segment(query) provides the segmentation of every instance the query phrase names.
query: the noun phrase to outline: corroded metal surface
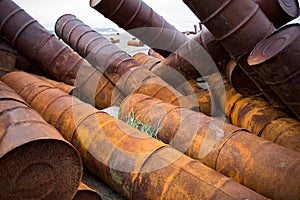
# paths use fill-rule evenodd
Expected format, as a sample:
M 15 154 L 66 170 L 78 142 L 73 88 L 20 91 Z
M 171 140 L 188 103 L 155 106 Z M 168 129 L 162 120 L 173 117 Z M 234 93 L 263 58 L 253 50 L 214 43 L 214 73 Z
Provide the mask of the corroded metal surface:
M 82 166 L 81 159 L 77 151 L 66 141 L 62 137 L 56 129 L 45 122 L 41 116 L 34 110 L 29 107 L 20 97 L 7 86 L 0 82 L 0 178 L 0 182 L 1 186 L 0 191 L 0 199 L 29 199 L 33 198 L 40 199 L 71 199 L 75 194 L 82 176 Z
M 187 5 L 215 37 L 217 41 L 221 43 L 226 50 L 234 57 L 248 52 L 259 42 L 265 38 L 275 30 L 274 26 L 260 9 L 258 5 L 253 1 L 227 0 L 223 0 L 216 2 L 208 0 L 201 1 L 195 0 L 183 0 Z
M 279 95 L 267 84 L 266 85 L 265 81 L 255 69 L 248 64 L 247 59 L 249 54 L 246 54 L 237 59 L 237 62 L 239 66 L 245 73 L 253 82 L 259 89 L 262 93 L 269 101 L 271 104 L 282 109 L 287 109 L 287 108 L 284 103 L 281 99 Z
M 139 53 L 137 53 L 132 56 L 133 60 L 134 59 L 141 64 L 145 66 L 151 71 L 152 68 L 160 62 L 162 61 L 160 60 L 159 59 L 154 57 L 141 52 Z
M 278 0 L 274 1 L 262 0 L 255 0 L 255 1 L 266 15 L 276 28 L 278 28 L 283 25 L 296 18 L 299 16 L 299 5 L 298 0 Z
M 160 55 L 160 54 L 156 52 L 152 49 L 150 48 L 148 52 L 148 55 L 152 56 L 160 60 L 163 60 L 164 58 L 164 57 Z
M 6 81 L 11 83 L 10 85 L 19 91 L 18 86 L 23 85 L 27 85 L 26 90 L 33 91 L 35 97 L 31 102 L 31 106 L 41 113 L 46 120 L 66 135 L 68 139 L 77 148 L 81 155 L 84 163 L 90 171 L 102 179 L 113 188 L 129 199 L 156 199 L 160 198 L 173 199 L 267 199 L 258 194 L 230 179 L 205 166 L 201 162 L 195 161 L 182 154 L 165 144 L 152 138 L 141 132 L 131 127 L 124 122 L 117 120 L 105 113 L 97 110 L 90 105 L 86 104 L 56 88 L 48 88 L 42 91 L 36 90 L 40 87 L 43 87 L 44 83 L 31 87 L 31 79 L 26 80 L 22 80 L 17 85 L 11 82 L 7 78 Z M 30 92 L 23 92 L 25 99 L 28 99 L 26 95 Z
M 95 70 L 92 66 L 85 61 L 79 55 L 75 53 L 63 43 L 50 33 L 16 4 L 9 0 L 0 2 L 0 34 L 7 39 L 10 43 L 14 45 L 18 52 L 22 54 L 31 62 L 36 66 L 40 67 L 48 75 L 54 77 L 58 80 L 77 87 L 77 95 L 84 99 L 93 103 L 99 108 L 106 108 L 114 103 L 114 99 L 112 99 L 113 91 L 117 91 L 116 93 L 120 93 L 119 91 L 115 90 L 111 82 L 100 73 Z
M 80 52 L 80 55 L 87 56 L 87 60 L 101 72 L 121 91 L 126 95 L 136 92 L 155 97 L 163 100 L 190 108 L 197 107 L 197 102 L 194 103 L 187 99 L 168 84 L 162 80 L 157 76 L 145 68 L 141 67 L 140 63 L 135 60 L 116 46 L 78 19 L 73 15 L 65 15 L 58 19 L 56 26 L 56 32 L 63 38 L 65 42 L 69 43 Z
M 220 69 L 229 81 L 232 86 L 241 94 L 247 96 L 257 96 L 261 95 L 261 91 L 259 89 L 256 85 L 241 68 L 239 65 L 237 65 L 236 61 L 232 59 L 228 59 L 230 60 L 224 60 L 219 67 Z
M 82 182 L 81 182 L 79 186 L 75 196 L 74 196 L 73 200 L 102 200 L 101 196 L 94 190 L 89 187 Z
M 180 47 L 187 39 L 186 37 L 173 26 L 168 23 L 163 17 L 159 15 L 150 7 L 144 2 L 140 0 L 116 0 L 112 2 L 109 0 L 90 0 L 90 6 L 95 9 L 107 18 L 116 23 L 120 27 L 126 30 L 133 35 L 138 38 L 143 42 L 160 54 L 165 57 Z
M 282 110 L 275 107 L 268 103 L 264 100 L 258 97 L 245 97 L 238 93 L 226 80 L 222 80 L 215 76 L 212 75 L 209 79 L 209 82 L 214 82 L 214 85 L 211 85 L 210 89 L 213 91 L 214 99 L 216 102 L 220 103 L 219 99 L 223 99 L 221 102 L 227 103 L 224 105 L 220 105 L 223 109 L 225 108 L 226 117 L 230 119 L 232 124 L 246 129 L 252 133 L 270 141 L 272 141 L 281 145 L 300 152 L 299 144 L 300 144 L 299 136 L 300 138 L 300 122 L 296 120 L 291 118 Z M 221 84 L 224 84 L 226 95 L 223 94 L 218 91 L 217 86 Z
M 152 99 L 143 95 L 135 94 L 126 98 L 121 105 L 120 118 L 125 119 L 129 111 L 133 111 L 136 116 L 143 116 L 146 122 L 159 130 L 158 136 L 161 140 L 168 144 L 192 157 L 201 161 L 205 164 L 229 177 L 233 178 L 239 182 L 267 197 L 274 199 L 291 199 L 299 197 L 300 163 L 300 153 L 283 147 L 250 134 L 241 129 L 229 124 L 223 123 L 217 120 L 198 113 L 163 102 L 157 99 Z
M 248 62 L 255 71 L 261 76 L 264 81 L 280 98 L 287 107 L 300 119 L 300 89 L 298 86 L 300 81 L 299 58 L 300 36 L 300 24 L 293 24 L 284 27 L 280 29 L 273 34 L 260 44 L 253 50 L 248 58 Z
M 5 41 L 0 37 L 0 76 L 14 70 L 15 66 L 17 53 L 15 49 L 12 47 Z
M 75 88 L 74 86 L 69 85 L 62 82 L 58 82 L 54 80 L 47 78 L 43 76 L 35 76 L 42 80 L 48 83 L 49 83 L 55 87 L 56 87 L 69 94 L 73 94 L 72 93 Z

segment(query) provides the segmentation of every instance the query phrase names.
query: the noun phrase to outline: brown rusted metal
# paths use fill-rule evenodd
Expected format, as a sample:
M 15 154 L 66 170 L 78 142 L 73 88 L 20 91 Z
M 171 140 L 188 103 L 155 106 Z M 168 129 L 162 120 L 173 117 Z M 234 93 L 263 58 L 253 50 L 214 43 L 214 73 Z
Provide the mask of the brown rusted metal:
M 257 97 L 245 97 L 240 94 L 225 80 L 220 80 L 218 76 L 212 76 L 208 80 L 210 83 L 213 82 L 210 86 L 210 88 L 214 97 L 214 101 L 218 103 L 220 107 L 225 108 L 226 117 L 230 119 L 232 124 L 243 128 L 248 130 L 253 134 L 274 142 L 291 149 L 298 151 L 300 151 L 299 145 L 300 141 L 299 139 L 300 135 L 300 122 L 294 119 L 288 117 L 284 110 L 279 109 L 271 105 L 261 98 Z M 217 86 L 224 83 L 226 94 L 223 94 L 219 91 Z
M 288 109 L 278 95 L 274 92 L 270 86 L 266 84 L 262 77 L 248 64 L 247 59 L 249 54 L 246 54 L 237 59 L 237 62 L 239 66 L 245 73 L 255 84 L 266 98 L 268 99 L 271 104 L 282 109 Z
M 263 80 L 281 99 L 286 106 L 300 119 L 300 91 L 298 85 L 300 81 L 299 68 L 299 52 L 298 50 L 300 46 L 300 24 L 291 24 L 293 25 L 288 25 L 280 29 L 273 34 L 260 44 L 253 50 L 248 58 L 248 62 L 251 66 L 259 75 Z
M 151 69 L 161 61 L 162 60 L 158 60 L 160 59 L 154 57 L 141 52 L 139 53 L 137 53 L 132 56 L 133 60 L 134 59 L 142 65 L 147 66 L 145 67 L 151 71 Z
M 258 87 L 256 85 L 241 68 L 239 65 L 237 65 L 236 61 L 232 59 L 228 59 L 230 60 L 224 60 L 221 64 L 219 68 L 223 72 L 230 83 L 237 91 L 243 95 L 248 96 L 257 96 L 262 94 Z
M 151 99 L 144 95 L 136 94 L 128 97 L 121 103 L 121 109 L 119 114 L 121 119 L 125 119 L 129 111 L 134 112 L 135 116 L 142 115 L 146 123 L 158 129 L 158 137 L 164 142 L 185 153 L 193 158 L 201 161 L 205 164 L 229 177 L 233 178 L 239 182 L 267 197 L 274 199 L 293 199 L 299 197 L 300 163 L 300 153 L 281 146 L 257 137 L 234 126 L 192 111 L 169 104 L 157 99 Z
M 18 91 L 23 90 L 18 86 L 25 86 L 25 91 L 22 92 L 25 99 L 32 98 L 26 95 L 35 96 L 31 102 L 31 106 L 41 113 L 45 119 L 63 133 L 64 136 L 77 148 L 81 155 L 84 163 L 90 171 L 99 177 L 125 197 L 129 199 L 157 199 L 159 198 L 170 199 L 267 199 L 232 180 L 227 178 L 197 161 L 191 159 L 163 143 L 154 139 L 105 113 L 97 110 L 90 105 L 86 104 L 56 88 L 44 88 L 43 92 L 39 88 L 43 87 L 46 83 L 40 83 L 40 85 L 34 85 L 34 80 L 30 79 L 24 80 L 16 80 L 11 76 L 6 75 L 5 79 L 12 87 Z
M 8 0 L 0 2 L 0 34 L 4 37 L 22 54 L 31 62 L 42 69 L 48 75 L 54 77 L 58 80 L 77 87 L 77 94 L 81 98 L 91 102 L 99 108 L 105 108 L 115 103 L 115 99 L 112 92 L 116 91 L 116 96 L 123 96 L 120 92 L 114 89 L 114 87 L 109 80 L 96 70 L 82 58 L 51 34 L 36 21 L 17 5 L 13 1 Z
M 68 94 L 72 94 L 72 93 L 75 88 L 74 86 L 69 85 L 62 82 L 58 82 L 54 80 L 47 78 L 43 76 L 37 76 L 37 75 L 35 76 L 42 80 L 60 89 Z
M 146 3 L 141 0 L 117 0 L 112 2 L 108 0 L 90 0 L 90 6 L 95 9 L 107 18 L 116 23 L 120 27 L 124 29 L 139 39 L 157 52 L 162 56 L 166 57 L 172 52 L 179 48 L 187 39 L 186 37 L 173 26 L 166 21 L 163 17 L 159 15 L 150 7 Z
M 0 37 L 0 76 L 9 72 L 13 71 L 15 67 L 17 51 L 13 48 L 5 41 Z
M 133 40 L 129 40 L 127 43 L 128 46 L 134 46 L 139 47 L 144 46 L 144 43 L 139 40 L 135 39 Z
M 164 58 L 164 57 L 160 55 L 160 54 L 156 52 L 152 49 L 150 48 L 148 52 L 148 55 L 152 56 L 160 60 L 161 62 Z
M 64 41 L 77 50 L 82 56 L 86 56 L 88 61 L 91 63 L 125 94 L 128 95 L 133 92 L 137 92 L 158 98 L 168 102 L 175 103 L 176 105 L 180 105 L 191 108 L 197 107 L 197 103 L 191 102 L 169 85 L 147 69 L 141 67 L 140 63 L 135 60 L 110 42 L 105 38 L 78 19 L 73 15 L 64 15 L 57 20 L 56 26 L 56 32 Z
M 223 47 L 215 38 L 211 33 L 206 27 L 203 27 L 200 33 L 196 35 L 193 39 L 201 44 L 209 54 L 211 56 L 215 63 L 219 63 L 221 61 L 225 59 L 228 59 L 229 55 L 228 53 Z
M 73 200 L 102 200 L 101 196 L 94 190 L 89 187 L 82 182 L 81 181 L 77 191 L 75 196 L 74 196 Z
M 215 2 L 208 0 L 201 1 L 195 0 L 183 0 L 200 20 L 208 29 L 213 34 L 217 41 L 221 43 L 224 48 L 234 57 L 248 52 L 259 42 L 265 38 L 275 30 L 274 26 L 260 9 L 258 5 L 253 1 L 225 0 Z
M 255 1 L 273 24 L 277 28 L 278 28 L 299 16 L 299 5 L 298 0 L 278 0 L 274 1 L 262 0 L 255 0 Z
M 82 176 L 82 163 L 79 154 L 76 150 L 70 143 L 63 139 L 59 132 L 53 127 L 46 123 L 40 115 L 34 110 L 29 107 L 16 93 L 0 81 L 0 182 L 1 186 L 0 191 L 0 199 L 29 199 L 33 198 L 40 199 L 71 199 L 75 194 Z

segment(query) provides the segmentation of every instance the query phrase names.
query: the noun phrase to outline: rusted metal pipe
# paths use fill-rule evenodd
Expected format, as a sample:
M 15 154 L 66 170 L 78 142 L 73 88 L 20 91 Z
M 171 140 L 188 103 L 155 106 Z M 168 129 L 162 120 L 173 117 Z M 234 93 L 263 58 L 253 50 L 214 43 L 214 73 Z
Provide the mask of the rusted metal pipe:
M 16 91 L 20 91 L 25 99 L 29 101 L 31 106 L 41 113 L 46 120 L 53 125 L 77 148 L 81 155 L 84 163 L 90 171 L 99 177 L 124 196 L 129 199 L 156 199 L 160 198 L 171 199 L 267 199 L 239 184 L 233 180 L 227 178 L 197 161 L 191 159 L 165 144 L 152 138 L 141 132 L 131 127 L 124 122 L 117 120 L 105 113 L 97 110 L 90 105 L 86 104 L 56 88 L 43 87 L 44 83 L 35 84 L 34 76 L 26 80 L 14 79 L 15 74 L 12 73 L 5 75 L 4 80 L 13 87 Z M 20 86 L 26 86 L 21 89 Z
M 273 1 L 263 0 L 255 0 L 255 2 L 259 5 L 261 9 L 269 19 L 274 25 L 277 29 L 278 28 L 299 16 L 299 5 L 298 0 L 277 0 Z
M 254 1 L 226 0 L 222 0 L 217 2 L 213 2 L 209 0 L 200 1 L 196 0 L 183 0 L 185 3 L 208 29 L 213 34 L 217 41 L 221 43 L 226 50 L 234 57 L 244 54 L 252 50 L 254 46 L 265 38 L 275 30 L 273 25 Z
M 38 78 L 60 89 L 68 94 L 72 94 L 72 93 L 76 88 L 73 86 L 66 84 L 62 82 L 58 82 L 54 80 L 47 78 L 43 76 L 34 75 Z
M 40 115 L 34 110 L 30 108 L 20 96 L 2 82 L 0 82 L 0 182 L 1 186 L 0 191 L 0 199 L 72 199 L 75 194 L 82 176 L 82 163 L 79 154 L 76 150 L 70 143 L 63 139 L 59 132 L 53 127 L 46 123 Z
M 224 60 L 219 66 L 220 70 L 226 77 L 232 86 L 241 94 L 245 96 L 258 96 L 262 94 L 260 90 L 257 86 L 241 68 L 236 62 L 236 61 L 232 59 L 227 59 L 229 60 Z
M 0 36 L 0 76 L 9 72 L 13 71 L 15 67 L 17 53 L 14 48 L 13 48 L 9 45 L 8 45 L 6 41 L 4 41 Z
M 226 117 L 230 119 L 232 124 L 243 128 L 258 136 L 286 147 L 300 152 L 300 122 L 296 120 L 289 117 L 285 112 L 287 110 L 282 110 L 275 107 L 268 103 L 264 100 L 258 97 L 245 97 L 240 94 L 225 80 L 219 79 L 219 75 L 218 77 L 213 75 L 207 79 L 210 84 L 210 89 L 214 92 L 210 92 L 214 95 L 214 100 L 222 107 L 226 114 Z M 226 95 L 218 91 L 218 85 L 224 84 Z M 220 105 L 219 99 L 226 104 Z
M 152 68 L 160 62 L 162 61 L 160 60 L 159 59 L 154 57 L 141 52 L 139 53 L 137 53 L 132 56 L 133 60 L 134 59 L 142 65 L 144 66 L 151 71 Z
M 300 24 L 292 24 L 283 27 L 277 31 L 260 44 L 253 50 L 248 58 L 248 62 L 253 69 L 261 76 L 264 81 L 281 99 L 286 106 L 300 119 L 300 90 L 298 86 L 299 82 L 300 82 L 299 67 L 300 62 L 299 58 L 300 36 Z
M 157 52 L 162 56 L 166 57 L 172 52 L 178 49 L 188 38 L 166 21 L 163 17 L 159 15 L 150 7 L 146 3 L 141 0 L 117 0 L 113 2 L 106 0 L 90 0 L 90 6 L 115 23 L 120 27 L 124 29 L 139 39 Z
M 82 182 L 81 181 L 77 191 L 75 196 L 74 196 L 73 200 L 102 200 L 101 196 L 94 190 L 89 187 Z
M 50 76 L 54 77 L 58 80 L 68 84 L 73 85 L 78 88 L 78 92 L 76 95 L 94 104 L 99 108 L 105 108 L 114 104 L 116 100 L 122 95 L 120 91 L 114 90 L 114 87 L 108 79 L 98 72 L 89 64 L 85 61 L 79 55 L 75 53 L 63 43 L 50 33 L 22 9 L 11 0 L 0 1 L 0 34 L 4 37 L 22 54 L 31 62 L 42 69 L 46 73 Z
M 102 73 L 126 95 L 136 92 L 159 98 L 165 101 L 191 108 L 197 108 L 196 102 L 192 102 L 177 91 L 150 71 L 143 67 L 135 60 L 105 38 L 78 19 L 73 15 L 64 15 L 58 19 L 55 26 L 56 33 L 67 43 L 68 43 L 83 56 L 86 56 L 86 59 Z
M 152 49 L 150 48 L 148 52 L 148 55 L 152 56 L 160 60 L 163 60 L 164 58 L 164 57 L 160 55 L 160 54 L 156 52 Z
M 128 46 L 134 46 L 139 47 L 144 46 L 144 43 L 139 40 L 135 39 L 133 40 L 129 40 L 127 43 Z
M 150 125 L 158 130 L 158 136 L 162 141 L 171 145 L 180 151 L 185 153 L 193 158 L 201 161 L 208 166 L 229 177 L 233 178 L 237 181 L 267 197 L 274 199 L 294 199 L 299 197 L 300 193 L 299 189 L 300 185 L 300 153 L 289 149 L 255 136 L 237 127 L 206 116 L 206 115 L 172 105 L 157 99 L 152 99 L 144 95 L 136 94 L 128 97 L 122 102 L 120 112 L 120 119 L 126 119 L 128 112 L 132 112 L 137 116 L 143 116 L 145 123 Z

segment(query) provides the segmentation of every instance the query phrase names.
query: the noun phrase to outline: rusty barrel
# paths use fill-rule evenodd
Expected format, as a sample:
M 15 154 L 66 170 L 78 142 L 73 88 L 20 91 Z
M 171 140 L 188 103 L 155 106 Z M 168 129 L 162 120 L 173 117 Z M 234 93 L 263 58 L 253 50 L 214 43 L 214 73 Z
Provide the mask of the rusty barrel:
M 135 54 L 131 57 L 134 59 L 142 65 L 147 66 L 145 67 L 151 71 L 152 68 L 160 62 L 162 61 L 150 55 L 145 54 L 145 53 L 140 52 Z
M 154 52 L 156 51 L 150 48 L 148 51 L 148 55 L 152 56 L 160 60 L 163 60 L 165 58 L 159 54 L 160 53 Z
M 291 24 L 293 25 L 288 25 L 280 29 L 273 34 L 261 43 L 253 50 L 248 58 L 248 62 L 251 67 L 260 75 L 263 80 L 281 99 L 286 106 L 300 119 L 300 90 L 297 84 L 300 82 L 299 67 L 300 60 L 299 59 L 300 35 L 299 36 L 300 28 L 300 24 Z
M 16 80 L 9 74 L 4 77 L 5 81 L 18 91 L 25 90 L 21 93 L 26 100 L 30 100 L 30 105 L 43 115 L 45 119 L 59 130 L 78 150 L 82 157 L 84 163 L 87 168 L 128 199 L 156 199 L 160 198 L 171 199 L 264 199 L 267 199 L 239 184 L 235 181 L 226 177 L 207 167 L 200 162 L 191 159 L 167 145 L 131 127 L 124 122 L 117 120 L 104 112 L 97 110 L 90 105 L 86 104 L 56 88 L 44 87 L 46 83 L 32 84 L 35 82 L 31 79 L 23 80 L 20 79 Z
M 217 63 L 218 63 L 225 59 L 227 59 L 229 56 L 228 52 L 224 49 L 222 45 L 218 42 L 209 30 L 205 27 L 203 27 L 200 33 L 196 35 L 193 39 L 197 41 L 202 45 L 212 58 L 216 64 Z
M 78 89 L 77 95 L 81 98 L 94 104 L 99 108 L 105 108 L 113 104 L 116 100 L 112 93 L 116 91 L 116 96 L 123 96 L 120 92 L 114 89 L 114 87 L 109 80 L 96 70 L 81 57 L 56 38 L 55 36 L 51 34 L 21 8 L 12 1 L 8 0 L 0 2 L 0 34 L 4 37 L 12 44 L 13 44 L 17 51 L 24 55 L 32 63 L 40 68 L 48 75 L 58 80 L 71 85 L 75 85 Z
M 230 83 L 237 91 L 243 95 L 248 96 L 256 96 L 261 95 L 261 91 L 260 90 L 256 85 L 249 77 L 240 67 L 236 62 L 235 60 L 231 59 L 227 60 L 224 60 L 219 66 L 220 70 L 226 77 Z
M 146 44 L 160 54 L 165 57 L 180 47 L 187 39 L 184 35 L 173 26 L 166 21 L 163 17 L 158 14 L 150 7 L 146 3 L 141 0 L 117 0 L 112 2 L 108 0 L 90 0 L 90 6 L 128 32 L 141 40 L 145 44 Z
M 144 95 L 136 94 L 128 97 L 121 103 L 120 118 L 125 120 L 128 112 L 133 112 L 135 116 L 143 116 L 145 123 L 149 124 L 158 130 L 158 137 L 164 142 L 185 153 L 193 158 L 201 161 L 208 166 L 229 177 L 233 178 L 237 181 L 267 197 L 274 199 L 294 199 L 299 196 L 300 164 L 300 153 L 289 149 L 255 136 L 237 127 L 206 116 L 206 115 L 172 105 L 157 99 L 151 99 Z
M 101 72 L 121 91 L 126 95 L 136 92 L 159 98 L 166 101 L 191 108 L 197 107 L 196 102 L 194 103 L 187 99 L 168 84 L 153 73 L 142 67 L 141 68 L 139 63 L 105 38 L 79 20 L 73 15 L 64 15 L 58 19 L 56 25 L 56 32 L 66 43 L 70 42 L 72 47 L 77 48 L 81 55 L 86 56 L 88 61 Z M 76 41 L 76 43 L 72 43 L 72 41 Z
M 13 71 L 15 67 L 16 60 L 17 54 L 16 50 L 12 47 L 5 41 L 0 37 L 0 76 L 9 72 Z
M 128 46 L 133 46 L 140 47 L 144 46 L 144 43 L 139 40 L 135 39 L 131 39 L 133 40 L 129 40 L 127 43 Z
M 277 29 L 278 28 L 299 16 L 299 4 L 298 0 L 278 0 L 274 1 L 262 0 L 255 0 L 256 3 L 259 4 L 260 8 L 274 25 Z
M 248 64 L 247 59 L 249 55 L 249 53 L 238 58 L 237 61 L 238 65 L 253 82 L 259 89 L 261 92 L 268 100 L 271 104 L 282 109 L 288 109 L 278 95 L 274 92 L 270 86 L 266 84 L 262 77 Z
M 0 144 L 0 182 L 1 186 L 0 191 L 0 199 L 72 199 L 75 194 L 82 176 L 82 164 L 81 159 L 76 149 L 63 139 L 59 132 L 53 127 L 48 124 L 44 120 L 36 111 L 32 109 L 12 90 L 7 86 L 0 82 Z
M 219 79 L 219 76 L 212 75 L 208 80 L 209 83 L 214 82 L 210 86 L 211 91 L 214 96 L 214 101 L 220 104 L 218 99 L 222 99 L 221 103 L 222 102 L 227 103 L 224 105 L 218 105 L 225 110 L 226 117 L 230 120 L 233 125 L 238 126 L 245 129 L 249 131 L 253 134 L 273 142 L 294 150 L 300 151 L 300 145 L 299 147 L 300 139 L 300 122 L 288 116 L 285 110 L 280 109 L 272 105 L 265 100 L 259 97 L 251 97 L 253 96 L 246 97 L 240 94 L 225 80 Z M 224 84 L 226 94 L 222 94 L 222 93 L 218 91 L 218 85 Z M 199 102 L 200 107 L 201 109 L 201 105 Z
M 62 82 L 58 82 L 54 80 L 47 78 L 47 77 L 35 75 L 38 78 L 60 89 L 68 94 L 70 94 L 71 95 L 74 90 L 75 90 L 77 89 L 73 86 L 66 84 Z
M 273 25 L 254 1 L 227 0 L 223 0 L 216 2 L 208 0 L 201 1 L 193 0 L 183 0 L 186 4 L 209 30 L 218 42 L 220 42 L 223 46 L 231 55 L 235 57 L 251 51 L 256 44 L 261 41 L 274 31 L 275 29 Z
M 102 200 L 101 196 L 94 190 L 92 189 L 82 182 L 80 182 L 80 184 L 76 193 L 73 199 L 74 200 Z

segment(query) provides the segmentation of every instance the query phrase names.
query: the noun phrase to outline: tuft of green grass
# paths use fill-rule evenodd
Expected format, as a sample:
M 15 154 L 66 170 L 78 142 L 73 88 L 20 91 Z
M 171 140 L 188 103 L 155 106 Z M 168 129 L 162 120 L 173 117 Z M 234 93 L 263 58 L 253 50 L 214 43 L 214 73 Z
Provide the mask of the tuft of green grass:
M 145 123 L 145 119 L 143 119 L 141 115 L 135 116 L 134 112 L 132 111 L 127 115 L 126 119 L 126 123 L 131 126 L 141 131 L 146 133 L 150 136 L 158 140 L 161 140 L 158 137 L 159 129 L 156 129 L 149 125 Z

